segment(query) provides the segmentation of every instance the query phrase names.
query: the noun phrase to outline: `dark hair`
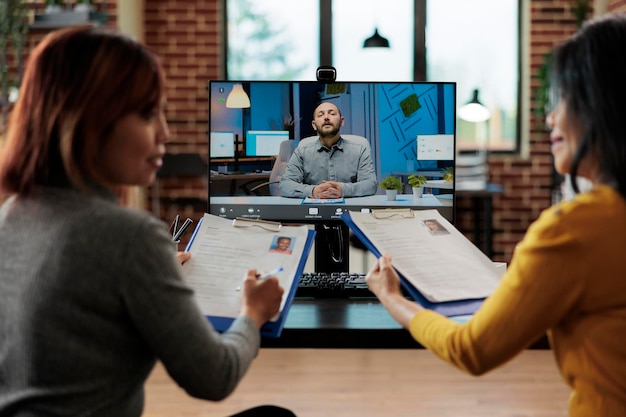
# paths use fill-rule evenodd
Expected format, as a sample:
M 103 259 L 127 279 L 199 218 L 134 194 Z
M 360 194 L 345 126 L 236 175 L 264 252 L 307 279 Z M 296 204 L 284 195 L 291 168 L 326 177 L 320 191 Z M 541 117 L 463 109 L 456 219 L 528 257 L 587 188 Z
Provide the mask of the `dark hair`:
M 572 163 L 570 173 L 575 191 L 577 192 L 576 175 L 580 164 L 584 157 L 589 155 L 599 162 L 599 174 L 602 181 L 615 187 L 622 196 L 626 197 L 626 114 L 624 114 L 624 101 L 626 94 L 626 13 L 606 15 L 585 23 L 581 30 L 554 50 L 551 67 L 552 96 L 564 99 L 567 106 L 570 119 L 568 123 L 576 123 L 582 130 L 582 138 Z
M 93 169 L 98 153 L 118 120 L 131 113 L 148 113 L 158 106 L 164 93 L 164 74 L 158 59 L 146 47 L 126 36 L 112 30 L 85 26 L 60 30 L 47 35 L 30 54 L 20 89 L 19 98 L 10 116 L 7 141 L 0 157 L 0 191 L 11 194 L 29 195 L 34 185 L 69 183 L 84 190 L 86 180 L 93 176 Z

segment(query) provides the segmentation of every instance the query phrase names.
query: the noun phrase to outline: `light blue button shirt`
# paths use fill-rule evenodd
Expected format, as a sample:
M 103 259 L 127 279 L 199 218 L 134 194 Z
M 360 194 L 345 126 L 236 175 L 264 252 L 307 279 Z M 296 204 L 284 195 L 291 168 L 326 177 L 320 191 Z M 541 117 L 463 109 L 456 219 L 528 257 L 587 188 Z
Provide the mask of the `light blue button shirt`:
M 351 140 L 340 137 L 337 143 L 330 148 L 325 147 L 320 140 L 302 143 L 296 148 L 290 159 L 279 185 L 281 197 L 312 197 L 312 189 L 324 180 L 339 182 L 342 186 L 343 197 L 356 197 L 376 194 L 377 188 L 377 180 L 369 148 Z

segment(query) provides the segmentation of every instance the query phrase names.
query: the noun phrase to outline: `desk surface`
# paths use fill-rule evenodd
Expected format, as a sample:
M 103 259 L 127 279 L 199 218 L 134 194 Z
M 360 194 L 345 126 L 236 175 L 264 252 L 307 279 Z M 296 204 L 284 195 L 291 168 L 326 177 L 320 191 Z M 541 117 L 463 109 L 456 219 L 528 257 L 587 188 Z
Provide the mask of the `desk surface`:
M 263 338 L 262 347 L 354 348 L 415 348 L 420 346 L 388 313 L 376 298 L 346 299 L 324 299 L 302 298 L 297 297 L 289 311 L 281 337 L 277 339 Z
M 403 328 L 393 319 L 376 298 L 344 299 L 340 298 L 318 299 L 297 297 L 289 311 L 281 337 L 276 339 L 268 338 L 263 338 L 262 347 L 332 348 L 423 348 L 410 335 L 408 331 Z M 550 347 L 545 336 L 535 342 L 530 348 L 537 349 L 546 349 Z

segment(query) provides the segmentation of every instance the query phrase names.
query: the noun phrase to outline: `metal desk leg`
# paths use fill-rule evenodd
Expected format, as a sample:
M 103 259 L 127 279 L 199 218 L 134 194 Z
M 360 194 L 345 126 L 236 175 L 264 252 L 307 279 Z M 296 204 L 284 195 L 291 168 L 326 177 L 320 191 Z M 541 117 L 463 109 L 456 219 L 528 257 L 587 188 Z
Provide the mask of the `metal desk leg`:
M 491 195 L 485 198 L 484 205 L 484 213 L 485 245 L 485 254 L 491 259 L 493 255 L 493 226 L 492 222 L 493 212 L 493 207 Z
M 482 240 L 481 216 L 482 206 L 482 197 L 478 196 L 471 197 L 472 204 L 473 228 L 474 244 L 480 249 L 484 252 Z

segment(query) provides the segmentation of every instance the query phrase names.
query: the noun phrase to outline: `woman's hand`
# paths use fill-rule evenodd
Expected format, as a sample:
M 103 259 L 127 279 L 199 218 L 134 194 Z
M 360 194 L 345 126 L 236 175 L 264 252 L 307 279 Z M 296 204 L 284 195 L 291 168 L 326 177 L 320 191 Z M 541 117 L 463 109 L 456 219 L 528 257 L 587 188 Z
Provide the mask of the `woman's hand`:
M 365 279 L 369 288 L 378 298 L 393 318 L 404 327 L 408 329 L 412 318 L 417 313 L 423 309 L 420 305 L 404 297 L 401 291 L 399 276 L 393 267 L 391 261 L 391 256 L 388 254 L 384 254 L 367 274 Z
M 191 253 L 189 252 L 176 251 L 175 255 L 177 259 L 180 263 L 181 265 L 183 264 L 191 258 Z
M 380 299 L 392 294 L 401 294 L 400 283 L 399 277 L 392 265 L 391 254 L 385 254 L 380 258 L 364 278 L 370 290 Z
M 240 314 L 251 317 L 259 328 L 278 313 L 284 291 L 276 277 L 271 277 L 260 280 L 258 279 L 259 275 L 255 269 L 249 269 L 243 283 L 242 312 Z

